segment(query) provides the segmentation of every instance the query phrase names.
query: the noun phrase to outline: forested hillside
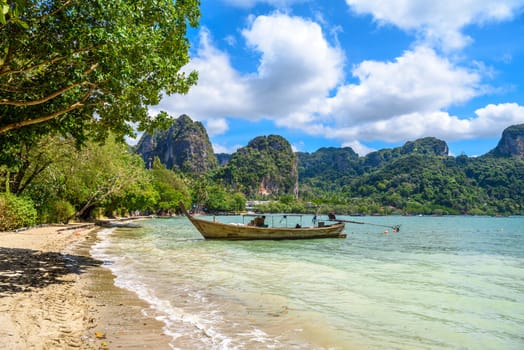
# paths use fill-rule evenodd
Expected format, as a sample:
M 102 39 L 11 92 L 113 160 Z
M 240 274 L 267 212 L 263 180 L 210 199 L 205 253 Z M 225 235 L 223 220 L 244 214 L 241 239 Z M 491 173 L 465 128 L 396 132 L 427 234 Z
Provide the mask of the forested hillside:
M 245 194 L 247 197 L 262 196 L 266 196 L 277 197 L 282 195 L 295 193 L 297 184 L 297 166 L 296 157 L 292 150 L 291 146 L 287 140 L 280 136 L 274 135 L 260 136 L 250 141 L 246 147 L 242 147 L 233 154 L 226 165 L 213 175 L 214 179 Z
M 165 158 L 170 152 L 165 151 L 174 136 L 155 137 L 155 150 L 148 153 L 150 157 L 160 157 L 160 162 L 168 168 L 190 175 L 201 174 L 208 182 L 225 189 L 225 193 L 240 193 L 250 199 L 284 199 L 294 198 L 304 202 L 324 203 L 337 206 L 337 210 L 353 214 L 388 213 L 415 214 L 518 214 L 524 211 L 524 125 L 515 125 L 506 129 L 497 147 L 482 157 L 450 156 L 446 142 L 433 137 L 429 137 L 407 142 L 401 147 L 379 150 L 361 157 L 350 148 L 322 148 L 313 153 L 293 152 L 288 141 L 278 135 L 258 136 L 231 155 L 218 155 L 221 164 L 206 171 L 195 171 L 196 166 L 206 162 L 200 157 L 187 158 L 186 166 L 172 165 Z M 186 154 L 188 149 L 201 150 L 201 145 L 211 145 L 205 132 L 193 133 L 193 128 L 173 126 L 166 135 L 176 134 L 176 138 L 188 140 L 177 153 Z M 174 125 L 194 125 L 188 116 L 181 116 Z M 222 206 L 216 200 L 213 205 L 207 204 L 202 206 L 218 209 Z M 144 140 L 151 139 L 143 138 L 138 148 L 144 150 Z M 216 159 L 209 163 L 216 164 Z M 142 150 L 142 157 L 146 159 Z
M 385 212 L 436 214 L 522 214 L 524 209 L 524 167 L 522 142 L 524 134 L 523 125 L 509 127 L 505 132 L 497 148 L 482 157 L 448 156 L 448 148 L 444 141 L 433 138 L 426 138 L 407 143 L 402 147 L 377 151 L 362 157 L 357 157 L 346 149 L 344 158 L 336 161 L 334 157 L 341 155 L 341 149 L 322 149 L 311 154 L 298 154 L 301 185 L 300 195 L 307 200 L 322 198 L 326 201 L 330 199 L 340 204 L 349 204 L 350 212 L 356 213 Z M 317 163 L 310 160 L 317 159 Z

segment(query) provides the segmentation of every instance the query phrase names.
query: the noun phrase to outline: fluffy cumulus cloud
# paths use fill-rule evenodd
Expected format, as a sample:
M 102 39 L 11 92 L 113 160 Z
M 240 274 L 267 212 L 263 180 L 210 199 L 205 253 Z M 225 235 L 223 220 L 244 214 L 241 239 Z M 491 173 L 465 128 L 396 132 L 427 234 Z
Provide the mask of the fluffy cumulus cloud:
M 188 95 L 180 95 L 166 96 L 156 109 L 164 110 L 174 116 L 178 116 L 184 113 L 197 120 L 205 120 L 227 116 L 232 113 L 249 114 L 253 104 L 245 78 L 234 69 L 231 65 L 229 57 L 226 53 L 220 51 L 213 46 L 209 31 L 204 27 L 200 32 L 200 46 L 197 54 L 185 68 L 186 71 L 196 70 L 199 74 L 198 84 L 191 88 Z
M 239 144 L 227 146 L 221 144 L 213 143 L 212 146 L 215 153 L 222 153 L 231 154 L 233 153 L 240 148 L 245 146 L 246 145 L 241 145 Z
M 261 117 L 267 117 L 271 118 L 278 115 L 287 115 L 304 111 L 311 113 L 311 106 L 315 105 L 316 99 L 326 97 L 331 89 L 335 87 L 343 75 L 343 56 L 340 50 L 329 45 L 323 35 L 321 27 L 316 23 L 299 18 L 280 14 L 270 16 L 259 16 L 252 23 L 251 27 L 242 32 L 248 45 L 254 50 L 261 54 L 260 63 L 257 74 L 250 77 L 249 81 L 252 93 L 256 96 L 259 110 Z
M 451 105 L 464 102 L 481 93 L 482 89 L 480 85 L 481 78 L 480 73 L 455 66 L 446 59 L 438 56 L 433 50 L 425 47 L 419 47 L 412 51 L 406 51 L 403 55 L 392 62 L 364 61 L 353 69 L 352 74 L 359 79 L 359 83 L 340 87 L 336 95 L 328 101 L 331 108 L 330 113 L 336 116 L 337 121 L 340 126 L 352 125 L 366 122 L 383 120 L 402 115 L 418 112 L 429 112 L 442 109 Z
M 353 141 L 342 143 L 342 147 L 349 147 L 353 149 L 357 154 L 361 155 L 365 155 L 375 150 L 373 149 L 368 147 L 356 140 Z
M 260 60 L 256 73 L 242 75 L 233 68 L 227 54 L 215 47 L 207 29 L 201 30 L 199 51 L 185 70 L 197 70 L 199 74 L 199 82 L 186 96 L 175 95 L 164 98 L 158 108 L 166 111 L 175 116 L 185 113 L 198 120 L 222 119 L 219 124 L 222 130 L 228 129 L 222 118 L 233 117 L 252 119 L 268 118 L 273 120 L 289 117 L 294 122 L 305 123 L 343 77 L 344 56 L 340 49 L 330 45 L 324 36 L 320 26 L 312 21 L 282 14 L 255 17 L 242 33 L 250 50 L 260 55 Z
M 517 9 L 522 8 L 524 4 L 524 0 L 463 0 L 459 1 L 453 0 L 427 1 L 414 0 L 394 1 L 372 0 L 346 0 L 346 2 L 356 13 L 372 15 L 375 20 L 383 24 L 392 24 L 406 31 L 413 31 L 419 34 L 424 42 L 447 49 L 460 49 L 472 40 L 461 32 L 464 27 L 473 24 L 483 24 L 487 22 L 507 20 L 513 17 Z
M 483 108 L 477 109 L 474 113 L 479 117 L 475 122 L 476 131 L 474 131 L 475 135 L 486 136 L 493 136 L 493 130 L 500 130 L 510 125 L 524 123 L 524 106 L 521 106 L 516 103 L 504 103 L 502 104 L 490 104 Z
M 207 120 L 206 126 L 206 130 L 210 136 L 213 136 L 222 134 L 226 132 L 229 128 L 227 122 L 224 118 L 212 118 Z
M 395 117 L 376 122 L 360 124 L 356 126 L 334 129 L 330 132 L 337 138 L 348 140 L 360 139 L 369 141 L 380 140 L 388 142 L 396 142 L 419 138 L 425 136 L 432 136 L 449 140 L 461 138 L 465 138 L 473 123 L 471 120 L 462 120 L 445 112 L 436 111 L 432 112 L 422 113 L 416 112 Z
M 381 140 L 389 142 L 396 142 L 419 138 L 425 136 L 432 136 L 451 141 L 487 137 L 500 136 L 500 131 L 508 126 L 524 122 L 524 107 L 514 103 L 506 103 L 495 105 L 489 105 L 475 111 L 475 118 L 463 119 L 441 111 L 425 112 L 427 113 L 416 112 L 395 117 L 376 122 L 361 124 L 353 127 L 339 128 L 334 128 L 328 131 L 335 137 L 344 140 Z M 351 145 L 352 141 L 348 141 L 344 144 Z

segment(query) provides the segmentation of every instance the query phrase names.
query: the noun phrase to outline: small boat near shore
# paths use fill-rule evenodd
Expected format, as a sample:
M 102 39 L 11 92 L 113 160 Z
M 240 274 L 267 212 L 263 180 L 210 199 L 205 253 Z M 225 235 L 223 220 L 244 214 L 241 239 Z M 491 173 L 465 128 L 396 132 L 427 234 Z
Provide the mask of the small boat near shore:
M 142 226 L 127 221 L 117 220 L 96 220 L 95 225 L 106 228 L 139 228 Z
M 299 224 L 294 227 L 278 227 L 270 226 L 260 222 L 261 216 L 256 216 L 249 224 L 239 223 L 228 224 L 196 218 L 188 212 L 181 202 L 180 207 L 185 215 L 202 235 L 205 239 L 224 240 L 281 240 L 304 239 L 331 238 L 345 238 L 347 234 L 343 233 L 345 224 L 340 222 L 328 225 L 323 222 L 318 222 L 317 226 L 303 227 Z M 283 214 L 279 216 L 283 218 L 287 215 Z

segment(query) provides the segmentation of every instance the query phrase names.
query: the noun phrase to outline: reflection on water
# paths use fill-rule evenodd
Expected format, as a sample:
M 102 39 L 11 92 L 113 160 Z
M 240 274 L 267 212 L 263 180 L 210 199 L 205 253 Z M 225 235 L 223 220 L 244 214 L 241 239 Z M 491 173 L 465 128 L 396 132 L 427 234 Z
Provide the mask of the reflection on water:
M 135 291 L 152 305 L 166 325 L 166 332 L 173 337 L 172 347 L 182 349 L 377 349 L 520 349 L 524 348 L 524 218 L 430 217 L 372 217 L 360 220 L 380 224 L 402 224 L 401 231 L 384 233 L 383 228 L 367 225 L 346 225 L 347 239 L 330 239 L 295 241 L 224 242 L 204 240 L 185 218 L 146 220 L 140 229 L 122 229 L 103 233 L 101 242 L 93 248 L 94 257 L 112 263 L 108 266 L 117 276 L 117 284 Z M 225 217 L 218 220 L 233 220 L 238 218 Z

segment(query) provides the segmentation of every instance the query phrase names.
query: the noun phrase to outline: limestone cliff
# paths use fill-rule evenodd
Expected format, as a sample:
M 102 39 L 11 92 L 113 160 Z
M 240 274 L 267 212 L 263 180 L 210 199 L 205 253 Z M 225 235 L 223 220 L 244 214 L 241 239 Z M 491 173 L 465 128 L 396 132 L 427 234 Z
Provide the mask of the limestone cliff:
M 524 157 L 524 124 L 517 124 L 519 125 L 514 125 L 507 128 L 503 131 L 501 139 L 495 149 L 492 150 L 488 155 L 503 157 Z
M 202 174 L 214 169 L 217 167 L 218 163 L 208 136 L 204 126 L 198 121 L 194 122 L 187 115 L 183 115 L 173 121 L 172 127 L 165 131 L 155 131 L 154 135 L 148 134 L 144 134 L 140 140 L 136 147 L 136 151 L 144 160 L 149 167 L 155 156 L 169 169 L 179 170 L 187 173 L 196 174 Z
M 401 149 L 401 154 L 411 154 L 413 153 L 426 155 L 445 156 L 449 155 L 449 149 L 447 143 L 434 137 L 426 137 L 413 141 L 409 141 L 404 144 Z
M 233 187 L 249 195 L 260 195 L 267 196 L 271 195 L 294 194 L 297 192 L 298 181 L 297 168 L 297 160 L 288 141 L 282 137 L 277 135 L 270 135 L 268 136 L 260 136 L 250 141 L 246 147 L 242 147 L 232 154 L 228 164 L 224 168 L 222 174 L 224 181 Z

